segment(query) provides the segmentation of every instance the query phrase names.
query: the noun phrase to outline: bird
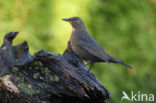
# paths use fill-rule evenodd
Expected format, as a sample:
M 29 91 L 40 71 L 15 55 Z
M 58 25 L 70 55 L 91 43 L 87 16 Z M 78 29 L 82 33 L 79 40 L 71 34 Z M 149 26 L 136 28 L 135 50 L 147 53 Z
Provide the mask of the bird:
M 111 56 L 107 53 L 104 50 L 88 32 L 86 28 L 84 23 L 80 17 L 71 17 L 69 18 L 65 18 L 61 19 L 63 20 L 70 23 L 72 27 L 72 31 L 70 39 L 71 46 L 74 53 L 80 58 L 84 61 L 88 62 L 87 63 L 86 65 L 89 65 L 90 64 L 89 68 L 89 72 L 90 70 L 96 61 L 97 62 L 106 62 L 111 63 L 109 62 L 122 64 L 130 68 L 132 68 L 132 67 L 122 61 L 115 58 Z

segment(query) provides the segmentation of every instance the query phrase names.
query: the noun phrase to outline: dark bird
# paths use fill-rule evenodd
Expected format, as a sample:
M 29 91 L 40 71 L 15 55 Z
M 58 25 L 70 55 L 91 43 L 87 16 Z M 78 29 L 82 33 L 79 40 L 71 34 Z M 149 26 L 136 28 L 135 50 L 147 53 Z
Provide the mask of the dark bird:
M 87 64 L 85 65 L 91 64 L 89 68 L 89 70 L 90 70 L 94 63 L 97 62 L 106 62 L 119 63 L 124 65 L 130 68 L 132 68 L 132 67 L 120 60 L 116 59 L 108 54 L 109 53 L 106 53 L 100 45 L 91 37 L 87 31 L 85 26 L 82 20 L 78 17 L 73 17 L 69 18 L 63 18 L 62 20 L 69 22 L 72 26 L 72 32 L 70 40 L 71 46 L 73 50 L 73 51 L 77 56 L 83 60 L 87 61 Z

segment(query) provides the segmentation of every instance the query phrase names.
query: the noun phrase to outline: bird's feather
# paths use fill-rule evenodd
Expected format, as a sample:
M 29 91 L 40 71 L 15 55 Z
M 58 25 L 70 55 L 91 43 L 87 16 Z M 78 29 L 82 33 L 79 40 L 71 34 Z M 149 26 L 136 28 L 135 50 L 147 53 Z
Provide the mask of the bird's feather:
M 82 48 L 91 54 L 100 59 L 104 61 L 109 61 L 110 55 L 106 53 L 100 45 L 89 35 L 87 31 L 83 34 L 79 34 L 78 37 L 78 41 L 79 39 L 78 44 L 78 45 L 82 47 L 80 48 Z

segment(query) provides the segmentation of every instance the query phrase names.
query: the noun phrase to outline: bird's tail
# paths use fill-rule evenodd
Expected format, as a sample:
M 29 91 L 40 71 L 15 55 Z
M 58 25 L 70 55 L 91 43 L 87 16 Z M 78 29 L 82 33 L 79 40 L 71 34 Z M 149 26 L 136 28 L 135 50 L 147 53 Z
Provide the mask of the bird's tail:
M 111 57 L 110 62 L 123 64 L 124 65 L 132 69 L 134 68 L 130 66 L 122 61 L 115 58 Z

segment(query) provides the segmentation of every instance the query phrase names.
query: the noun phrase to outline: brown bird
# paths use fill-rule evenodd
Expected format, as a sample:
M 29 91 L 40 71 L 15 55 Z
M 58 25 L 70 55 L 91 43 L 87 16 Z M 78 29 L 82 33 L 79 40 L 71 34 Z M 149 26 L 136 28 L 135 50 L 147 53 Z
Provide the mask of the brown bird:
M 67 18 L 61 19 L 68 22 L 72 25 L 72 32 L 70 40 L 71 46 L 73 50 L 74 53 L 83 60 L 87 61 L 87 64 L 85 65 L 91 64 L 89 68 L 89 70 L 90 70 L 94 63 L 97 62 L 108 62 L 119 63 L 124 65 L 130 68 L 132 68 L 132 67 L 120 60 L 116 59 L 108 54 L 109 53 L 106 53 L 100 45 L 91 37 L 87 31 L 85 26 L 82 20 L 78 17 L 70 17 L 72 18 Z

